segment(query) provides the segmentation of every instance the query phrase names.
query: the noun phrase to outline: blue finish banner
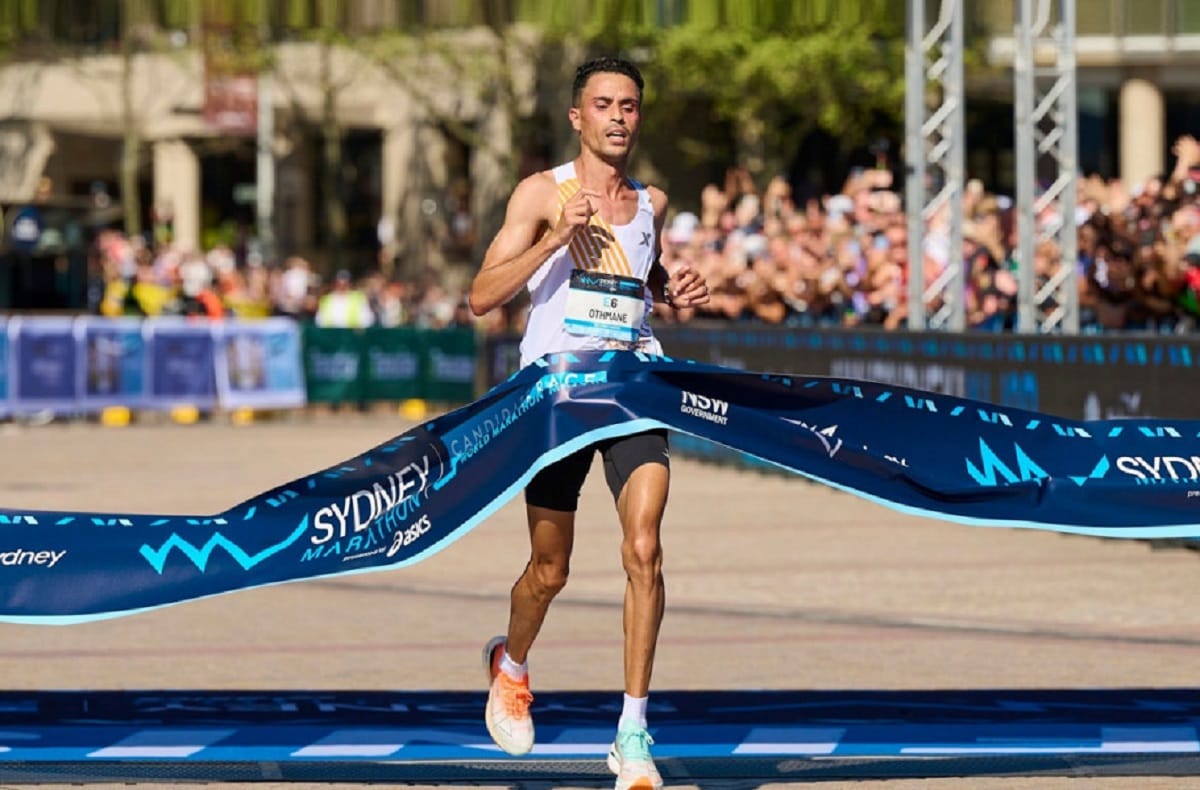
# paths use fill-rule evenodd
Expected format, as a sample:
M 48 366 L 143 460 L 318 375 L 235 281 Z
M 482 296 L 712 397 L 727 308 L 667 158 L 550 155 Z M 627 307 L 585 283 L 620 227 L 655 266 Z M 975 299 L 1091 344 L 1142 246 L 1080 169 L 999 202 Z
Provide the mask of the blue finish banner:
M 974 525 L 1033 528 L 1118 538 L 1200 537 L 1200 421 L 1126 420 L 1083 422 L 918 390 L 852 380 L 756 373 L 626 352 L 550 356 L 519 371 L 474 403 L 436 418 L 340 464 L 312 473 L 210 516 L 0 511 L 0 621 L 62 624 L 123 615 L 237 590 L 303 579 L 389 569 L 415 563 L 455 542 L 518 493 L 542 467 L 599 440 L 663 427 L 724 445 L 780 467 L 899 510 Z

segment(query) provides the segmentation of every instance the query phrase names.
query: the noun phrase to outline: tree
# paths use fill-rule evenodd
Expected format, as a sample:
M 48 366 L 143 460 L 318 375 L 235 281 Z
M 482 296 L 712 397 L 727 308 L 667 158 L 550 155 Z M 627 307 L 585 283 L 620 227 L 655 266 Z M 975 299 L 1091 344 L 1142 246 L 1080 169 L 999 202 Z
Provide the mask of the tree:
M 140 235 L 142 231 L 142 205 L 139 186 L 142 154 L 141 122 L 137 115 L 134 96 L 135 58 L 137 52 L 141 47 L 138 33 L 137 16 L 140 3 L 136 0 L 123 0 L 121 12 L 121 34 L 120 43 L 121 63 L 120 88 L 122 123 L 124 130 L 119 176 L 125 231 L 130 237 Z
M 695 0 L 686 4 L 661 0 L 597 0 L 584 20 L 561 20 L 549 15 L 551 31 L 562 37 L 579 36 L 588 50 L 633 53 L 648 78 L 646 110 L 656 121 L 646 134 L 669 134 L 672 148 L 696 161 L 712 157 L 711 125 L 727 125 L 733 136 L 738 162 L 756 175 L 777 170 L 793 155 L 801 138 L 818 128 L 850 144 L 865 141 L 877 116 L 899 118 L 904 103 L 903 54 L 904 4 L 885 0 L 809 0 L 803 3 L 774 0 Z M 538 0 L 528 0 L 529 12 L 547 11 Z
M 472 260 L 481 260 L 486 245 L 502 222 L 505 200 L 517 178 L 524 122 L 533 109 L 533 86 L 541 72 L 541 42 L 536 30 L 511 23 L 511 17 L 497 10 L 494 3 L 475 8 L 473 12 L 449 16 L 445 21 L 457 23 L 454 27 L 415 25 L 409 30 L 394 30 L 365 43 L 360 50 L 413 101 L 420 122 L 437 129 L 470 150 L 471 213 L 477 230 Z M 421 222 L 410 217 L 404 235 L 422 234 Z M 432 186 L 430 172 L 412 174 Z
M 287 117 L 319 132 L 320 190 L 320 223 L 329 255 L 328 266 L 333 269 L 344 267 L 348 230 L 348 212 L 342 183 L 344 128 L 338 109 L 340 95 L 356 78 L 355 47 L 346 30 L 347 5 L 336 0 L 153 0 L 166 7 L 178 26 L 188 26 L 198 33 L 207 90 L 222 81 L 257 80 L 258 99 L 263 101 L 262 82 L 282 88 L 283 99 L 288 105 Z M 264 255 L 273 261 L 276 251 L 275 228 L 261 226 L 259 242 Z M 219 134 L 211 140 L 211 150 L 229 150 L 230 140 Z M 247 137 L 251 132 L 239 127 L 233 135 Z M 272 212 L 266 211 L 264 219 L 271 220 Z
M 34 152 L 40 148 L 44 150 L 50 146 L 49 140 L 45 139 L 39 144 L 32 124 L 5 122 L 0 125 L 6 138 L 5 145 L 0 146 L 0 197 L 11 199 L 15 197 L 27 198 L 30 184 L 28 176 L 31 160 L 39 156 Z M 36 4 L 27 1 L 0 4 L 0 68 L 7 67 L 25 55 L 25 41 L 41 39 Z M 5 75 L 3 90 L 11 95 L 11 109 L 6 113 L 10 118 L 24 116 L 29 104 L 35 99 L 39 80 L 36 69 L 32 68 L 24 75 L 13 79 L 11 74 Z M 43 131 L 40 136 L 46 139 L 48 134 Z
M 121 194 L 122 215 L 126 231 L 132 236 L 142 233 L 142 204 L 139 181 L 145 158 L 143 123 L 147 104 L 163 98 L 154 92 L 158 76 L 154 70 L 146 71 L 146 54 L 174 50 L 163 41 L 163 7 L 149 0 L 126 0 L 104 3 L 59 2 L 42 3 L 31 0 L 0 4 L 0 51 L 5 59 L 18 58 L 29 63 L 62 63 L 73 69 L 81 82 L 95 86 L 96 98 L 108 120 L 116 120 L 121 133 L 121 154 L 117 177 Z M 31 96 L 40 88 L 33 79 L 24 86 Z M 104 54 L 104 49 L 118 53 L 115 59 Z M 166 0 L 166 6 L 178 5 Z

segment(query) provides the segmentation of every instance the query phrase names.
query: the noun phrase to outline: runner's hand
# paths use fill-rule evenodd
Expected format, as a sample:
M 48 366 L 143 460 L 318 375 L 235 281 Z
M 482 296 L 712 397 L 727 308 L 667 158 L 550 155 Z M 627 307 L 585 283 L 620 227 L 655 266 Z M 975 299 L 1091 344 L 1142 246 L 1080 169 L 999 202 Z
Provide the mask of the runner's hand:
M 709 300 L 709 290 L 706 282 L 702 275 L 688 265 L 684 264 L 674 269 L 670 274 L 667 286 L 668 292 L 668 303 L 673 307 L 679 309 L 695 307 L 699 305 L 707 304 Z
M 591 218 L 596 212 L 596 206 L 602 195 L 594 190 L 581 188 L 568 199 L 564 205 L 559 219 L 553 230 L 561 247 L 568 245 L 579 231 L 588 224 Z

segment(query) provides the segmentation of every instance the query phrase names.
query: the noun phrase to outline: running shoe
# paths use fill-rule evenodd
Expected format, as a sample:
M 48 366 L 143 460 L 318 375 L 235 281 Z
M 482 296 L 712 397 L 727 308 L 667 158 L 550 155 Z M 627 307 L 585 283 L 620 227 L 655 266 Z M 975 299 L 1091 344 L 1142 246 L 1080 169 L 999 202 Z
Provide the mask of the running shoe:
M 615 790 L 660 790 L 663 786 L 663 781 L 650 754 L 649 748 L 654 742 L 646 729 L 635 724 L 627 724 L 620 728 L 608 754 L 607 765 L 616 776 Z
M 500 670 L 500 661 L 505 640 L 505 636 L 498 636 L 491 639 L 484 648 L 483 661 L 490 686 L 485 716 L 488 732 L 499 747 L 509 754 L 516 756 L 527 754 L 532 748 L 534 741 L 534 725 L 529 710 L 534 697 L 530 691 L 528 675 L 519 682 Z

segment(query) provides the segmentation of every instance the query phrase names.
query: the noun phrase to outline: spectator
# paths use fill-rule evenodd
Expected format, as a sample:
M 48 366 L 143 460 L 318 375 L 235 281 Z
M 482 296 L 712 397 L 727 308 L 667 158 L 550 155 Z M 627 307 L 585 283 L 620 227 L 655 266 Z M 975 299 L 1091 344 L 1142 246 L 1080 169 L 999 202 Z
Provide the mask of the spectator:
M 213 273 L 205 259 L 193 254 L 188 256 L 180 265 L 178 270 L 180 282 L 181 304 L 179 312 L 183 315 L 219 319 L 225 315 L 224 307 L 213 286 Z
M 352 278 L 348 270 L 339 270 L 336 275 L 331 290 L 320 298 L 314 322 L 320 327 L 362 329 L 374 325 L 375 317 L 366 294 L 362 290 L 352 287 Z
M 285 261 L 283 270 L 274 276 L 270 287 L 276 314 L 283 315 L 302 320 L 311 318 L 315 315 L 317 303 L 315 292 L 316 280 L 309 263 L 304 257 L 292 256 Z
M 708 183 L 701 192 L 699 216 L 684 211 L 671 217 L 662 236 L 665 262 L 683 261 L 705 272 L 713 293 L 709 305 L 690 314 L 658 309 L 664 320 L 684 321 L 704 317 L 811 325 L 902 327 L 908 318 L 908 218 L 900 195 L 893 188 L 890 170 L 854 168 L 838 193 L 810 198 L 802 207 L 794 205 L 787 180 L 774 176 L 760 193 L 744 169 L 728 168 L 723 186 Z M 1072 274 L 1078 292 L 1082 327 L 1178 331 L 1200 324 L 1200 142 L 1187 134 L 1175 142 L 1173 171 L 1129 189 L 1118 179 L 1079 178 L 1075 216 L 1057 217 L 1054 203 L 1047 202 L 1035 219 L 1045 240 L 1036 247 L 1033 263 L 1036 293 L 1063 279 L 1063 256 L 1051 234 L 1064 220 L 1078 227 L 1078 267 Z M 1011 198 L 990 193 L 982 181 L 970 178 L 964 186 L 963 247 L 952 250 L 949 204 L 943 204 L 926 220 L 921 263 L 926 284 L 945 280 L 954 265 L 964 266 L 967 325 L 973 329 L 1000 331 L 1015 329 L 1018 298 L 1016 250 L 1018 239 Z M 940 293 L 924 306 L 933 315 L 943 307 Z M 1042 304 L 1045 318 L 1059 308 L 1053 301 Z

